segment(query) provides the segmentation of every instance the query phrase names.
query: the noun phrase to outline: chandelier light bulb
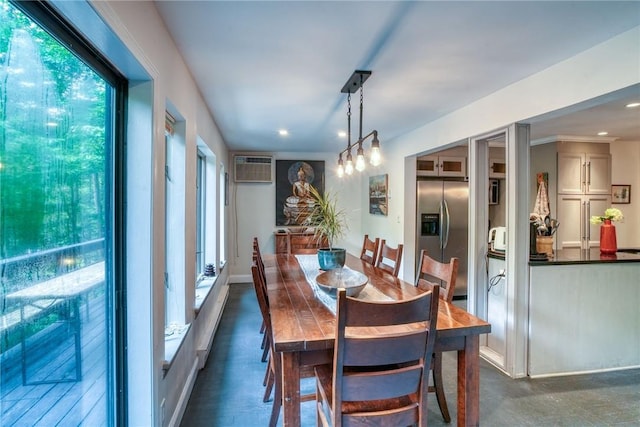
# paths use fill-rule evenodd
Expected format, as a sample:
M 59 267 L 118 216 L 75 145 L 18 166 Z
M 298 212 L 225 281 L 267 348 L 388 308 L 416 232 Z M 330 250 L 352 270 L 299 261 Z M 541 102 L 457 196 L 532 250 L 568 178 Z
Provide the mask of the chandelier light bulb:
M 381 163 L 381 155 L 379 147 L 373 147 L 371 151 L 370 162 L 373 166 L 379 166 Z
M 341 178 L 343 177 L 345 172 L 344 166 L 341 161 L 338 165 L 337 171 L 337 175 L 340 179 Z
M 345 170 L 345 172 L 347 175 L 351 175 L 353 173 L 354 167 L 351 153 L 348 153 L 347 158 Z
M 361 172 L 365 169 L 365 165 L 364 152 L 362 147 L 361 144 L 357 151 L 357 154 L 355 168 L 357 171 Z

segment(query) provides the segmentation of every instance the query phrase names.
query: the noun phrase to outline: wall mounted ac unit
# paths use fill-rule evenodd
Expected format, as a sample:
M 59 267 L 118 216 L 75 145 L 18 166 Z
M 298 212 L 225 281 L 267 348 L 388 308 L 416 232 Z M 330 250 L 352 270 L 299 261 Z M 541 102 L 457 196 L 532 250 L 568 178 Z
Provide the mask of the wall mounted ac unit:
M 235 182 L 256 183 L 271 183 L 273 180 L 272 165 L 273 167 L 273 158 L 269 156 L 260 156 L 236 155 L 234 158 L 234 178 Z

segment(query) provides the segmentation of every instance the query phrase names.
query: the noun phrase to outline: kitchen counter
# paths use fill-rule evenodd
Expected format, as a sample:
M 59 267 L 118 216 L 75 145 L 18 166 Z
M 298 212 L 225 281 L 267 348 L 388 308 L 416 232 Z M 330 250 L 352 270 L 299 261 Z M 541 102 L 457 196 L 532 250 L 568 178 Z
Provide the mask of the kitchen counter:
M 525 308 L 514 303 L 513 287 L 509 286 L 509 276 L 502 273 L 508 268 L 503 253 L 488 253 L 487 266 L 488 282 L 491 286 L 487 294 L 487 321 L 492 324 L 492 332 L 481 345 L 481 354 L 494 365 L 506 371 L 509 363 L 509 346 L 513 339 L 513 329 L 515 310 L 523 308 L 526 318 L 527 362 L 526 375 L 533 377 L 553 376 L 621 369 L 628 369 L 640 366 L 640 335 L 636 329 L 640 321 L 640 287 L 638 281 L 640 274 L 640 254 L 634 249 L 624 250 L 609 257 L 601 256 L 598 247 L 588 251 L 576 249 L 558 250 L 550 261 L 529 261 L 529 282 L 523 294 L 528 296 Z M 594 348 L 594 336 L 598 342 Z
M 617 263 L 636 262 L 640 263 L 640 249 L 622 249 L 614 255 L 602 255 L 597 247 L 588 250 L 577 249 L 563 249 L 554 251 L 554 256 L 547 260 L 530 260 L 529 265 L 533 267 L 541 266 L 560 265 L 585 264 L 608 263 Z M 505 259 L 505 254 L 502 252 L 489 251 L 488 257 L 496 259 Z

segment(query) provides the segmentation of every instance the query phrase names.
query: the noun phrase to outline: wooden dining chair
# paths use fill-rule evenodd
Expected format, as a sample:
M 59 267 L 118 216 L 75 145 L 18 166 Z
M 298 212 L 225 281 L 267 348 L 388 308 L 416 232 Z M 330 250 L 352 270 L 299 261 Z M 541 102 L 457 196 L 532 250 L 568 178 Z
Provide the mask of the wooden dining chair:
M 266 283 L 266 276 L 264 263 L 261 254 L 257 237 L 253 237 L 253 260 L 258 268 L 259 272 L 262 277 L 264 283 Z M 260 328 L 260 333 L 264 334 L 262 341 L 261 345 L 261 349 L 263 349 L 263 353 L 261 359 L 262 363 L 266 361 L 268 356 L 268 340 L 269 338 L 267 334 L 264 335 L 265 325 L 264 321 L 263 321 Z
M 269 373 L 265 391 L 262 401 L 268 401 L 272 390 L 274 391 L 273 404 L 269 425 L 271 427 L 276 427 L 282 403 L 282 365 L 281 360 L 273 345 L 271 316 L 270 311 L 266 284 L 263 280 L 256 264 L 254 262 L 251 268 L 255 291 L 260 309 L 265 325 L 265 332 L 269 337 L 269 362 L 268 367 Z M 310 378 L 314 376 L 314 366 L 303 366 L 301 369 L 301 378 Z M 315 394 L 308 394 L 301 396 L 301 401 L 309 401 L 315 399 Z
M 380 253 L 376 263 L 374 265 L 379 268 L 384 270 L 396 277 L 398 276 L 403 252 L 403 245 L 399 244 L 395 249 L 386 244 L 386 240 L 383 239 L 380 244 Z
M 459 258 L 454 257 L 447 263 L 442 263 L 435 260 L 430 257 L 424 249 L 421 252 L 416 283 L 418 287 L 426 291 L 430 290 L 435 285 L 440 286 L 440 298 L 450 303 L 453 298 L 458 271 Z M 437 402 L 444 420 L 449 423 L 451 420 L 447 404 L 443 385 L 442 368 L 442 352 L 435 352 L 432 366 L 433 378 L 433 386 L 429 386 L 429 391 L 436 393 Z
M 428 375 L 434 347 L 440 289 L 436 286 L 431 290 L 410 299 L 392 302 L 373 302 L 347 297 L 345 289 L 338 289 L 333 368 L 326 366 L 316 367 L 317 425 L 332 426 L 352 425 L 405 426 L 416 424 L 421 427 L 427 425 L 427 399 Z
M 380 238 L 375 238 L 375 241 L 372 241 L 369 237 L 367 233 L 364 237 L 364 240 L 361 252 L 360 259 L 372 265 L 376 264 L 380 242 Z

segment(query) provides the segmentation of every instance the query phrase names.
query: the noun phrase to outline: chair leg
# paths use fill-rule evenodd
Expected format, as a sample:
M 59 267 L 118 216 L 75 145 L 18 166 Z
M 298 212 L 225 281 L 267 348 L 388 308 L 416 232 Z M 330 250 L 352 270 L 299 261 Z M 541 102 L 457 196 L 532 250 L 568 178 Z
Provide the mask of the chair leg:
M 267 369 L 265 370 L 265 374 L 263 380 L 263 386 L 266 386 L 269 380 L 269 378 L 271 374 L 271 361 L 270 359 L 268 360 Z
M 434 354 L 433 365 L 432 372 L 433 370 L 433 379 L 436 396 L 439 407 L 444 420 L 446 423 L 450 423 L 451 419 L 446 401 L 443 385 L 442 370 L 442 352 L 438 352 Z
M 265 344 L 263 348 L 263 353 L 261 359 L 262 362 L 265 362 L 269 353 L 270 349 L 270 339 L 267 333 L 266 335 L 265 333 L 264 338 Z
M 263 334 L 265 330 L 266 325 L 264 321 L 263 321 L 260 328 L 260 333 Z
M 264 334 L 262 340 L 261 347 L 259 348 L 264 349 L 267 347 L 268 347 L 267 342 L 268 337 L 267 334 Z
M 269 363 L 267 367 L 267 371 L 265 374 L 265 380 L 264 385 L 266 386 L 263 398 L 263 402 L 267 402 L 269 399 L 274 385 L 275 379 L 275 375 L 271 363 L 271 357 Z

